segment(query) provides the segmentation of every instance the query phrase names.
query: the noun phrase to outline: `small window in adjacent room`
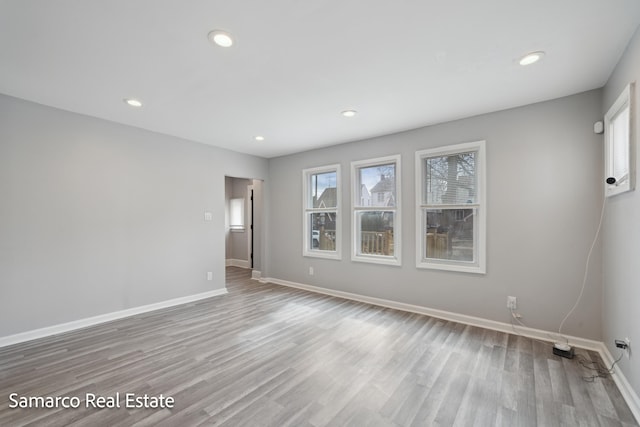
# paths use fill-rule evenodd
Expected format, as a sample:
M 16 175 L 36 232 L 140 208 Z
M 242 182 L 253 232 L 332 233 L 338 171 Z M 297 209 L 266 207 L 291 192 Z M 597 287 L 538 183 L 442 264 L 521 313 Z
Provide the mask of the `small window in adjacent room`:
M 634 189 L 634 173 L 632 157 L 632 116 L 633 84 L 629 84 L 624 90 L 606 114 L 605 121 L 605 196 L 611 196 Z
M 353 235 L 352 252 L 352 260 L 365 262 L 396 265 L 401 265 L 400 248 L 400 155 L 353 162 L 351 163 L 352 185 L 352 231 Z
M 307 169 L 303 170 L 303 252 L 303 256 L 336 259 L 341 259 L 341 222 L 340 207 L 341 203 L 340 180 L 340 165 L 335 165 Z
M 244 212 L 244 198 L 236 198 L 230 200 L 230 227 L 231 231 L 240 232 L 245 231 Z
M 485 273 L 485 226 L 486 222 L 485 205 L 485 141 L 475 142 L 424 150 L 416 152 L 416 229 L 418 233 L 416 244 L 417 258 L 416 267 L 478 273 Z

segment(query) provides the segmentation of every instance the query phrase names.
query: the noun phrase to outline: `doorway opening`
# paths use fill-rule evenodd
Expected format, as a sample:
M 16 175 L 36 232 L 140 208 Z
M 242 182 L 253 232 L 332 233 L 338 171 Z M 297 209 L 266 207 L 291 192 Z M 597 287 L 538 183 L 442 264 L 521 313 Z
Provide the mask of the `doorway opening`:
M 262 215 L 263 181 L 255 179 L 225 176 L 225 267 L 237 267 L 251 270 L 251 278 L 259 278 L 262 260 L 260 255 L 262 246 Z

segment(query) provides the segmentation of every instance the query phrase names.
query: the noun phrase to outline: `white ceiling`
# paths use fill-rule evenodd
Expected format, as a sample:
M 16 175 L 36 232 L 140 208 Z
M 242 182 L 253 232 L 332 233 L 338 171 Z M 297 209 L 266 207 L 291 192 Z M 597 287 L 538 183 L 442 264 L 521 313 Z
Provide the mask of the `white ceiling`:
M 640 22 L 640 0 L 259 0 L 0 0 L 0 93 L 64 109 L 187 139 L 265 157 L 272 157 L 395 132 L 573 94 L 603 86 Z M 235 38 L 235 45 L 227 50 L 211 44 L 206 35 L 213 29 L 228 30 Z M 543 61 L 525 68 L 516 62 L 524 53 L 537 50 L 547 51 Z M 128 106 L 121 100 L 128 97 L 140 98 L 145 104 L 140 110 Z M 350 120 L 339 115 L 345 109 L 355 109 L 360 113 Z M 254 135 L 264 135 L 265 141 L 255 142 Z

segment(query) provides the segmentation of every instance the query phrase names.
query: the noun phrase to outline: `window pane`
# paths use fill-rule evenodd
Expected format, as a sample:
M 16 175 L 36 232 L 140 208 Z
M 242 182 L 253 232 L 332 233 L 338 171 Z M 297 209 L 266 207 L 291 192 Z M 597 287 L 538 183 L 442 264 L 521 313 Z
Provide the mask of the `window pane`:
M 475 209 L 427 209 L 423 211 L 426 215 L 426 258 L 460 261 L 474 261 L 474 233 Z
M 313 208 L 333 208 L 337 207 L 337 172 L 333 171 L 329 172 L 316 174 L 311 175 L 311 183 L 310 193 L 312 198 L 311 203 Z
M 230 200 L 230 215 L 229 224 L 231 229 L 244 229 L 244 198 L 235 198 Z
M 424 190 L 424 204 L 455 204 L 476 203 L 476 152 L 470 152 L 468 153 L 462 153 L 446 156 L 428 158 L 424 160 L 424 175 L 425 179 Z
M 616 179 L 620 180 L 624 175 L 628 173 L 629 157 L 629 108 L 627 107 L 618 113 L 611 121 L 610 130 L 612 134 L 612 147 L 613 175 Z
M 384 211 L 369 211 L 367 212 L 359 212 L 357 215 L 357 222 L 360 233 L 360 254 L 369 255 L 377 255 L 394 256 L 394 212 Z
M 310 249 L 315 250 L 336 251 L 336 212 L 322 212 L 320 213 L 311 213 L 309 216 L 310 225 L 309 229 L 311 233 L 309 237 Z
M 359 194 L 357 194 L 355 202 L 358 206 L 364 207 L 369 206 L 384 206 L 389 207 L 396 206 L 396 194 L 395 173 L 396 167 L 394 162 L 390 164 L 380 165 L 369 167 L 358 168 L 358 182 Z

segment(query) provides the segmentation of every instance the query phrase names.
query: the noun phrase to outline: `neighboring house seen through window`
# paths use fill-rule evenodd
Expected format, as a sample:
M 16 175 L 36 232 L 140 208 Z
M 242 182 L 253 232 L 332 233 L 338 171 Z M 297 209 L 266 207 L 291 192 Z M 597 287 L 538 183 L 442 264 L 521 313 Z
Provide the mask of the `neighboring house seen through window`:
M 425 150 L 416 152 L 416 179 L 417 197 L 416 228 L 418 232 L 417 247 L 417 267 L 481 273 L 485 273 L 485 226 L 486 222 L 485 203 L 485 173 L 485 142 L 476 142 Z
M 340 166 L 335 164 L 330 166 L 307 169 L 303 170 L 303 201 L 304 205 L 303 234 L 303 256 L 341 259 L 340 241 L 341 220 L 339 208 L 340 202 Z
M 358 261 L 396 265 L 401 265 L 400 250 L 400 209 L 399 204 L 400 188 L 400 155 L 368 160 L 351 162 L 352 184 L 352 222 L 353 242 L 352 259 Z

